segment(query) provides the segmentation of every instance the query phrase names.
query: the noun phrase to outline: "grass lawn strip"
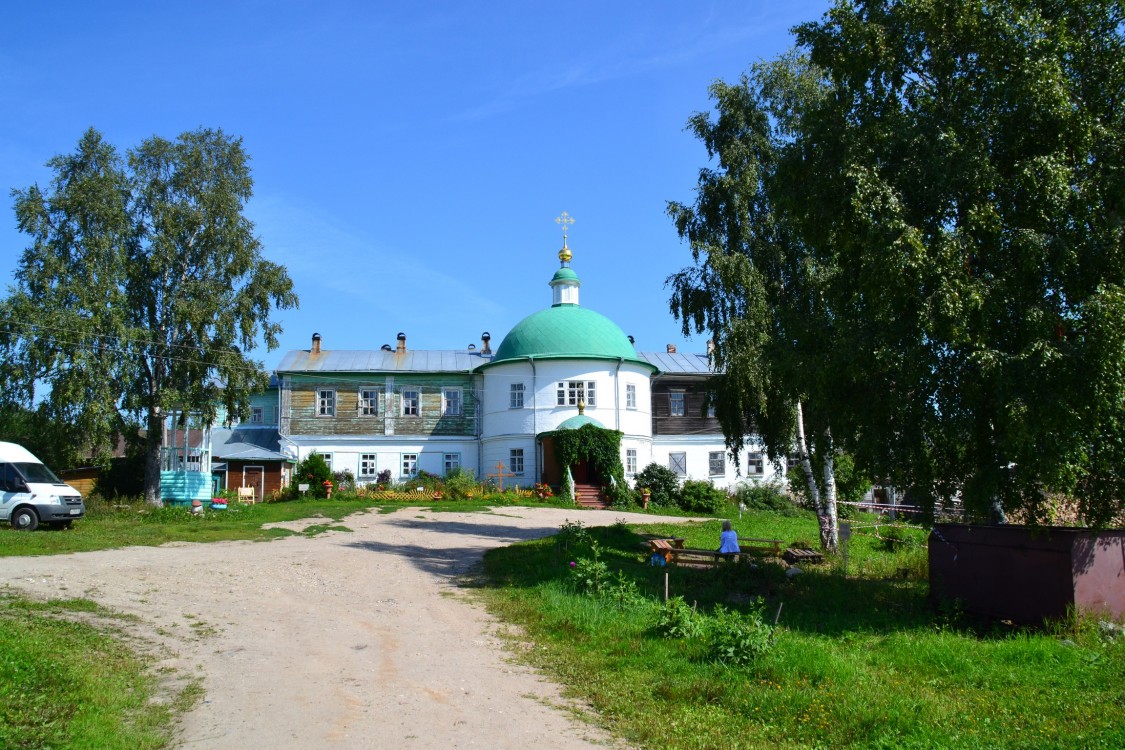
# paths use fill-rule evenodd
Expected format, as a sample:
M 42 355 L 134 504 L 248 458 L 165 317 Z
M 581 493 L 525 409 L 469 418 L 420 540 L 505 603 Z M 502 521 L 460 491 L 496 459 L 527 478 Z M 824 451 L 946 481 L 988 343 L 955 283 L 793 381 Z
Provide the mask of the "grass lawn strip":
M 5 635 L 0 641 L 0 748 L 97 748 L 106 750 L 165 747 L 172 735 L 174 717 L 189 707 L 198 697 L 197 683 L 159 675 L 153 670 L 154 659 L 145 655 L 150 649 L 122 636 L 127 621 L 85 599 L 37 602 L 0 589 L 0 625 Z
M 564 683 L 572 696 L 592 704 L 605 726 L 641 746 L 656 748 L 902 748 L 1125 748 L 1125 726 L 1119 718 L 1125 702 L 1125 639 L 1103 640 L 1095 623 L 1080 621 L 1058 626 L 1055 632 L 1019 630 L 934 611 L 928 605 L 924 546 L 853 536 L 851 576 L 843 578 L 836 559 L 789 579 L 780 567 L 764 561 L 755 569 L 690 570 L 648 567 L 640 547 L 641 533 L 684 536 L 688 547 L 713 548 L 720 526 L 716 522 L 587 530 L 589 539 L 599 544 L 599 557 L 636 584 L 649 601 L 625 603 L 577 594 L 570 562 L 591 552 L 544 539 L 492 551 L 486 557 L 487 582 L 478 590 L 492 611 L 517 626 L 537 647 L 517 650 L 526 660 Z M 784 602 L 775 648 L 750 666 L 736 668 L 712 662 L 698 640 L 664 638 L 652 632 L 667 571 L 671 590 L 705 613 L 719 605 L 744 611 L 755 597 L 763 596 L 770 616 Z M 815 519 L 752 513 L 734 526 L 742 536 L 815 539 Z

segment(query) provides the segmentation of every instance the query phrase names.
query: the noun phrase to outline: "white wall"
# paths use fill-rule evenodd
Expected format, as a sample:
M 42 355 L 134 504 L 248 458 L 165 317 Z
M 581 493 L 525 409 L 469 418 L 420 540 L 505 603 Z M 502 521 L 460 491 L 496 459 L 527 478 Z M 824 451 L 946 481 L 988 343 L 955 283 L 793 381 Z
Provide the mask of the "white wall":
M 726 489 L 734 486 L 743 481 L 784 481 L 784 475 L 776 473 L 772 465 L 765 461 L 762 474 L 748 474 L 747 454 L 751 452 L 765 452 L 763 447 L 751 442 L 740 454 L 741 465 L 736 473 L 733 459 L 727 451 L 721 434 L 695 436 L 658 436 L 653 439 L 651 459 L 638 468 L 642 470 L 650 461 L 668 467 L 670 454 L 680 452 L 687 454 L 687 479 L 712 481 L 715 486 Z M 723 452 L 725 459 L 725 472 L 720 475 L 710 475 L 710 456 L 711 452 Z
M 576 406 L 557 404 L 557 383 L 575 380 L 596 382 L 596 405 L 587 405 L 584 413 L 610 429 L 620 430 L 627 435 L 651 436 L 651 404 L 649 368 L 634 363 L 599 360 L 536 360 L 534 364 L 524 361 L 494 365 L 483 371 L 482 405 L 482 434 L 486 436 L 535 435 L 556 429 L 563 421 L 579 414 Z M 524 409 L 510 409 L 510 388 L 513 383 L 522 383 L 524 387 Z M 637 409 L 626 409 L 626 384 L 634 384 L 637 390 Z
M 434 437 L 424 438 L 392 436 L 388 439 L 370 439 L 366 441 L 328 437 L 316 439 L 295 439 L 298 451 L 297 460 L 301 461 L 311 453 L 332 454 L 331 466 L 333 471 L 350 470 L 358 481 L 369 481 L 359 476 L 359 461 L 362 454 L 376 453 L 376 473 L 389 468 L 393 482 L 402 481 L 402 460 L 404 454 L 418 454 L 418 469 L 439 475 L 444 474 L 444 454 L 449 453 L 460 454 L 462 468 L 473 471 L 479 477 L 479 447 L 476 439 L 460 437 Z

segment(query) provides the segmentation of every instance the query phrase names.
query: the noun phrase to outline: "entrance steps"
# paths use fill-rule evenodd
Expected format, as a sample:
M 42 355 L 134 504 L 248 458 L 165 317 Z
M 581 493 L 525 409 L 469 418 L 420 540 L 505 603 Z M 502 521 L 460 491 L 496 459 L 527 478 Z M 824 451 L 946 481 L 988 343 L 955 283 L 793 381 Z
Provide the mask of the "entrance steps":
M 609 502 L 602 494 L 600 486 L 589 484 L 581 484 L 575 483 L 575 501 L 578 506 L 594 509 L 606 509 L 610 507 Z

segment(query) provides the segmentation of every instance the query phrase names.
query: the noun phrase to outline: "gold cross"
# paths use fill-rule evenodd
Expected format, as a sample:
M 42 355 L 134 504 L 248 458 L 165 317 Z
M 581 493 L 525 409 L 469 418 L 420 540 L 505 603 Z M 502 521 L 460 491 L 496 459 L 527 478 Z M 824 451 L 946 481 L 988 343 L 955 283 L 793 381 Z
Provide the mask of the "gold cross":
M 567 238 L 567 231 L 570 225 L 573 225 L 575 220 L 564 210 L 561 215 L 554 220 L 562 227 L 564 240 L 564 246 Z

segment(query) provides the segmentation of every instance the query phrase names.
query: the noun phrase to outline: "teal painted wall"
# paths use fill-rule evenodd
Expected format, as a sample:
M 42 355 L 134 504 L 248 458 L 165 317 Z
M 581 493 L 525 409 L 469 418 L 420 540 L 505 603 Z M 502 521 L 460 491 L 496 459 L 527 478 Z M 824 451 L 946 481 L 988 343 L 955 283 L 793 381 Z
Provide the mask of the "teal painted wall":
M 161 500 L 168 505 L 188 505 L 194 500 L 209 501 L 211 497 L 212 482 L 210 474 L 206 474 L 198 472 L 183 472 L 161 471 Z

